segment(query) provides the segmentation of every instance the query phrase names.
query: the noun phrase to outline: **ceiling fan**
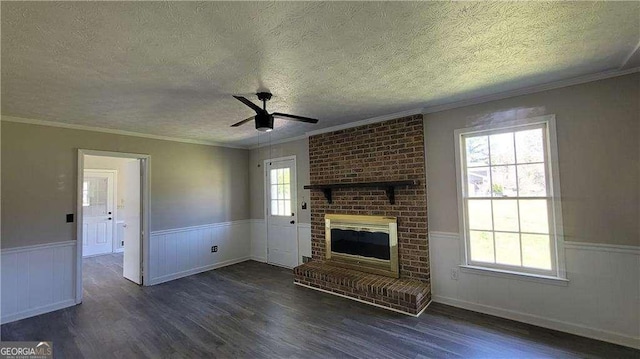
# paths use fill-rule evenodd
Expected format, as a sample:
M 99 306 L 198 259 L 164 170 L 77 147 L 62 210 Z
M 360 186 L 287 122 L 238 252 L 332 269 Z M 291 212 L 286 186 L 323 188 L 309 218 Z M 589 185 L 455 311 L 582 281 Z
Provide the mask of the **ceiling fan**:
M 294 115 L 276 112 L 269 114 L 266 109 L 266 102 L 271 99 L 272 94 L 268 92 L 260 92 L 256 94 L 259 100 L 263 102 L 263 108 L 261 108 L 244 97 L 240 96 L 232 96 L 255 111 L 256 115 L 248 118 L 230 126 L 233 127 L 237 127 L 255 119 L 255 126 L 258 131 L 269 132 L 273 130 L 274 117 L 292 121 L 296 121 L 316 124 L 319 121 L 316 119 Z

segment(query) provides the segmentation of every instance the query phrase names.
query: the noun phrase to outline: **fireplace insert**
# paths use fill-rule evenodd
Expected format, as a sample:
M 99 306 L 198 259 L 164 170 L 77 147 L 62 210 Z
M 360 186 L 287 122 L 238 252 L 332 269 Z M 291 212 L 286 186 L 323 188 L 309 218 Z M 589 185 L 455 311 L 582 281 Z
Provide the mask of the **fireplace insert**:
M 333 263 L 340 266 L 372 273 L 385 275 L 398 278 L 397 222 L 397 218 L 393 217 L 325 214 L 326 258 Z

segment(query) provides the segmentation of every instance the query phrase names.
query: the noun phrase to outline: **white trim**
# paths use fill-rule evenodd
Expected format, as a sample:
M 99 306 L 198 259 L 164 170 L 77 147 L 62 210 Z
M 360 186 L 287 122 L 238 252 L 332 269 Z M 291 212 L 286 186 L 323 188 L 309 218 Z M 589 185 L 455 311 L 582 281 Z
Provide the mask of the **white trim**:
M 251 260 L 267 264 L 267 260 L 266 257 L 250 256 L 250 260 Z
M 506 278 L 549 284 L 561 286 L 569 286 L 569 280 L 564 278 L 540 275 L 522 272 L 518 272 L 478 266 L 470 265 L 459 265 L 460 270 L 467 273 L 485 275 Z
M 566 248 L 584 250 L 598 251 L 609 252 L 622 253 L 640 256 L 640 246 L 618 245 L 613 244 L 591 243 L 581 242 L 565 241 L 564 246 Z
M 413 317 L 419 317 L 427 308 L 433 301 L 429 301 L 425 307 L 418 313 L 414 314 L 378 304 L 356 298 L 344 295 L 323 289 L 310 286 L 300 283 L 294 281 L 294 285 L 296 285 L 307 288 L 333 295 L 352 300 L 362 303 L 377 307 L 388 310 L 407 315 Z
M 1 116 L 1 121 L 36 125 L 62 128 L 112 134 L 137 137 L 168 141 L 195 144 L 211 146 L 224 147 L 239 149 L 247 149 L 247 147 L 230 145 L 211 141 L 180 138 L 129 131 L 92 126 L 72 124 L 53 121 L 30 119 L 4 115 Z
M 141 174 L 141 186 L 140 191 L 141 199 L 140 204 L 142 213 L 140 218 L 141 224 L 141 253 L 142 269 L 141 273 L 142 285 L 150 285 L 144 281 L 150 277 L 149 265 L 150 261 L 150 253 L 149 249 L 151 235 L 150 230 L 150 212 L 151 156 L 146 154 L 139 154 L 107 151 L 83 149 L 77 149 L 77 158 L 76 205 L 76 253 L 77 257 L 76 264 L 76 281 L 75 292 L 76 304 L 81 303 L 83 294 L 82 277 L 83 272 L 82 243 L 83 210 L 82 199 L 82 187 L 84 176 L 84 158 L 86 155 L 125 158 L 132 158 L 140 160 Z
M 181 278 L 200 273 L 223 267 L 239 263 L 246 261 L 251 260 L 252 257 L 246 256 L 239 258 L 225 261 L 213 264 L 192 269 L 163 276 L 154 278 L 149 280 L 145 285 L 155 285 L 166 282 Z
M 511 275 L 516 275 L 519 271 L 524 276 L 529 277 L 566 279 L 566 272 L 564 250 L 564 241 L 560 186 L 558 153 L 555 120 L 554 114 L 524 119 L 479 125 L 455 130 L 454 135 L 457 196 L 459 230 L 463 240 L 460 249 L 461 263 L 468 269 L 477 270 L 481 268 L 486 268 L 492 272 Z M 490 134 L 495 130 L 517 130 L 522 126 L 543 125 L 546 154 L 545 162 L 547 178 L 548 197 L 551 202 L 551 212 L 549 216 L 550 224 L 550 238 L 553 239 L 551 251 L 552 267 L 549 271 L 528 269 L 524 267 L 513 269 L 509 266 L 492 263 L 485 266 L 471 262 L 467 238 L 468 232 L 466 224 L 465 198 L 463 188 L 466 188 L 465 169 L 463 168 L 464 156 L 462 136 L 479 133 L 486 133 Z
M 572 241 L 564 241 L 564 248 L 579 250 L 584 250 L 619 253 L 625 253 L 640 256 L 640 246 L 623 245 L 599 243 L 578 242 Z M 455 240 L 461 240 L 459 233 L 453 232 L 433 231 L 429 231 L 429 239 L 437 237 L 438 239 Z
M 312 131 L 306 133 L 307 137 L 330 132 L 356 127 L 377 123 L 386 121 L 415 115 L 419 115 L 424 113 L 424 108 L 416 108 L 414 109 L 408 110 L 389 114 L 366 119 L 358 121 L 334 126 Z
M 308 133 L 303 135 L 297 136 L 285 139 L 278 140 L 267 143 L 257 144 L 248 147 L 249 150 L 257 149 L 274 145 L 292 142 L 308 138 L 309 137 Z
M 638 53 L 640 50 L 640 41 L 639 41 L 631 52 L 627 55 L 625 59 L 622 63 L 619 69 L 624 70 L 628 68 L 627 66 L 629 65 L 633 66 L 635 64 L 630 64 L 629 61 L 635 56 L 640 56 Z
M 48 243 L 33 245 L 8 248 L 2 248 L 1 251 L 2 254 L 11 254 L 25 252 L 42 249 L 47 249 L 59 247 L 74 246 L 77 244 L 76 240 L 70 240 L 66 241 Z
M 2 316 L 1 322 L 3 324 L 20 320 L 43 314 L 62 309 L 70 307 L 76 305 L 75 300 L 71 299 L 66 300 L 62 301 L 48 305 L 43 306 L 34 308 L 28 310 L 5 316 Z
M 252 220 L 244 219 L 245 220 L 240 220 L 224 222 L 219 222 L 207 224 L 176 228 L 153 231 L 151 233 L 152 236 L 164 235 L 186 231 L 206 229 L 236 225 L 245 224 L 249 224 Z
M 452 298 L 434 295 L 432 301 L 485 314 L 486 314 L 530 324 L 546 328 L 560 331 L 582 336 L 614 343 L 635 348 L 640 348 L 640 339 L 589 327 L 541 317 L 524 313 L 460 300 Z
M 511 90 L 478 97 L 440 105 L 428 106 L 424 107 L 423 114 L 429 114 L 474 105 L 520 96 L 582 84 L 612 78 L 632 74 L 640 71 L 640 66 L 635 68 L 610 70 L 601 72 L 543 84 Z

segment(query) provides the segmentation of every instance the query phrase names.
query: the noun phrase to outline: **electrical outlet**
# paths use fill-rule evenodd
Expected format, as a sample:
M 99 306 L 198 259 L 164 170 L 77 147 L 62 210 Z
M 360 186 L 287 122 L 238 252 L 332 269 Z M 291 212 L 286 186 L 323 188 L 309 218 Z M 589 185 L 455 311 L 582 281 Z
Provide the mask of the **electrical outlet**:
M 211 249 L 211 253 L 214 253 L 218 251 L 218 246 L 216 245 L 217 246 L 212 246 Z
M 451 279 L 454 280 L 458 280 L 458 276 L 459 272 L 457 268 L 452 268 L 451 271 Z

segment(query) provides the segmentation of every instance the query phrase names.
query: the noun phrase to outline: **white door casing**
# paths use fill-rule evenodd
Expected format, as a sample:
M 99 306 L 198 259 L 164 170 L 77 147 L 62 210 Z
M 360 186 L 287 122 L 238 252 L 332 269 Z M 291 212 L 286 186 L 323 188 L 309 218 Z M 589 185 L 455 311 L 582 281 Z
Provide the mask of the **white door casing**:
M 113 240 L 115 217 L 115 208 L 114 204 L 115 194 L 115 180 L 117 176 L 117 172 L 112 170 L 85 170 L 84 173 L 82 193 L 83 211 L 83 227 L 82 231 L 83 251 L 84 257 L 102 254 L 111 253 L 113 249 Z
M 298 263 L 297 218 L 297 205 L 296 160 L 295 156 L 272 159 L 264 161 L 265 175 L 265 215 L 267 226 L 267 263 L 289 268 L 295 267 Z
M 76 224 L 76 258 L 75 283 L 75 291 L 74 295 L 76 304 L 82 303 L 83 296 L 82 279 L 83 248 L 82 243 L 83 217 L 83 211 L 82 194 L 84 174 L 84 160 L 86 155 L 125 158 L 144 159 L 140 163 L 142 175 L 141 186 L 140 190 L 141 194 L 141 216 L 140 220 L 141 252 L 141 260 L 140 264 L 141 268 L 140 276 L 142 285 L 149 285 L 145 280 L 146 273 L 149 273 L 149 264 L 150 214 L 151 156 L 146 154 L 127 153 L 97 150 L 78 149 L 77 156 L 77 183 L 76 190 L 77 205 L 76 210 L 78 220 Z
M 144 174 L 144 162 L 147 159 L 140 159 L 129 165 L 136 167 L 135 169 L 140 173 L 140 179 L 138 183 L 128 183 L 129 186 L 135 186 L 138 188 L 129 188 L 134 192 L 138 193 L 137 202 L 129 203 L 130 206 L 135 206 L 139 207 L 140 215 L 137 220 L 133 220 L 127 223 L 128 228 L 125 230 L 128 234 L 124 242 L 123 267 L 123 276 L 127 279 L 137 284 L 142 284 L 141 271 L 142 252 L 141 229 L 141 220 L 143 217 L 141 203 L 141 189 L 145 181 Z

